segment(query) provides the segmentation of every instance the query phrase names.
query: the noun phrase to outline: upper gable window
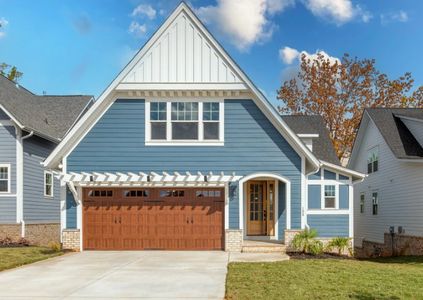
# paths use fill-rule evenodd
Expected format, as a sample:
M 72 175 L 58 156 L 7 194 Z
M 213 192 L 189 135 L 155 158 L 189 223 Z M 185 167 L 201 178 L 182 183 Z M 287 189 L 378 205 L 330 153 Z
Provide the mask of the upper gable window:
M 367 173 L 370 174 L 375 172 L 378 171 L 378 147 L 374 147 L 368 151 L 367 162 Z
M 188 145 L 192 143 L 208 145 L 223 145 L 224 121 L 223 115 L 224 104 L 223 100 L 217 100 L 198 101 L 186 100 L 188 101 L 180 100 L 170 101 L 158 100 L 146 101 L 146 144 L 151 145 Z

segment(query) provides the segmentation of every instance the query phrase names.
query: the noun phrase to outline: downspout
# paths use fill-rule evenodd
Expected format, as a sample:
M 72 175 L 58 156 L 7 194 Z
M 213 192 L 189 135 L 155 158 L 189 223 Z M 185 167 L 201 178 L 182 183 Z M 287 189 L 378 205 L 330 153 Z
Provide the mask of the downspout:
M 24 237 L 25 237 L 25 224 L 23 210 L 23 168 L 23 140 L 27 139 L 33 136 L 34 132 L 35 131 L 31 131 L 28 135 L 24 136 L 21 136 L 20 141 L 21 139 L 22 154 L 21 152 L 22 158 L 22 163 L 20 167 L 21 169 L 20 174 L 21 172 L 21 179 L 20 179 L 22 184 L 20 185 L 21 191 L 20 197 L 21 197 L 22 209 L 22 213 L 20 223 L 21 221 L 21 236 Z

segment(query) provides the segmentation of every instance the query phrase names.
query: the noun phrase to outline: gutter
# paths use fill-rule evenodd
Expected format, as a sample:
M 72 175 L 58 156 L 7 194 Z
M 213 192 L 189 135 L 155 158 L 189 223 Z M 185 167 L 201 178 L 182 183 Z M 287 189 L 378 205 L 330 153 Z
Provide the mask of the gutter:
M 21 189 L 22 189 L 20 196 L 21 199 L 19 199 L 22 204 L 21 210 L 22 208 L 22 213 L 20 221 L 21 225 L 21 237 L 25 237 L 25 221 L 23 217 L 23 184 L 18 187 Z M 33 136 L 34 135 L 34 131 L 31 131 L 30 133 L 25 136 L 21 136 L 20 141 L 22 149 L 23 150 L 23 144 L 23 140 L 27 139 Z M 21 175 L 22 177 L 21 179 L 23 183 L 23 151 L 22 152 L 22 165 L 20 166 L 22 169 Z

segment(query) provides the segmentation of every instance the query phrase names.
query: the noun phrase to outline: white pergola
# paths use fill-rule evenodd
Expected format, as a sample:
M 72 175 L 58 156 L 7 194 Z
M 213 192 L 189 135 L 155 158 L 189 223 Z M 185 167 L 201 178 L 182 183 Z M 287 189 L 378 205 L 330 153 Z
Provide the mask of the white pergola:
M 237 176 L 234 172 L 230 174 L 226 174 L 223 172 L 216 174 L 212 172 L 205 173 L 199 172 L 195 174 L 188 172 L 183 173 L 177 172 L 170 173 L 166 172 L 157 173 L 153 172 L 146 173 L 142 172 L 136 173 L 131 172 L 125 173 L 118 172 L 114 173 L 106 172 L 94 172 L 90 173 L 86 172 L 77 173 L 73 172 L 67 173 L 56 173 L 56 177 L 67 184 L 76 201 L 80 203 L 80 198 L 78 194 L 77 187 L 137 187 L 139 186 L 144 187 L 222 187 L 231 182 L 235 182 L 240 180 L 243 176 Z

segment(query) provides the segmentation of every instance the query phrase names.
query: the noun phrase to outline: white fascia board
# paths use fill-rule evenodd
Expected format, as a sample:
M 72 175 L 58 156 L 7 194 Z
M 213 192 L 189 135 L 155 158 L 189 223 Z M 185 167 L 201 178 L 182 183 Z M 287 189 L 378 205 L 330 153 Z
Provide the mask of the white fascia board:
M 303 138 L 318 138 L 319 136 L 319 134 L 298 134 L 298 137 Z
M 222 91 L 228 90 L 235 91 L 243 91 L 248 90 L 247 86 L 242 83 L 120 83 L 116 88 L 117 91 L 124 91 L 139 90 L 143 91 L 147 90 L 152 91 L 167 91 L 171 90 L 173 91 L 178 90 L 201 91 L 205 90 Z
M 352 181 L 363 180 L 367 175 L 350 169 L 337 165 L 325 161 L 321 161 L 323 167 L 327 169 L 331 169 L 338 172 L 345 174 L 352 175 L 350 176 L 355 177 L 355 180 Z
M 370 121 L 370 117 L 366 110 L 363 113 L 362 119 L 361 119 L 358 132 L 357 132 L 353 145 L 352 150 L 349 161 L 347 167 L 351 169 L 354 165 L 362 140 L 368 126 L 368 122 Z
M 248 88 L 254 93 L 258 101 L 255 101 L 273 124 L 276 124 L 282 134 L 296 151 L 304 154 L 305 156 L 317 170 L 321 166 L 318 160 L 312 153 L 301 141 L 298 136 L 294 133 L 282 119 L 276 110 L 234 61 L 211 35 L 209 32 L 188 6 L 183 1 L 166 20 L 163 24 L 146 43 L 106 89 L 90 109 L 79 121 L 69 133 L 44 162 L 44 166 L 51 168 L 59 164 L 61 159 L 69 153 L 76 145 L 72 144 L 77 142 L 79 137 L 83 135 L 81 131 L 86 130 L 90 127 L 89 120 L 94 121 L 98 119 L 94 115 L 101 115 L 105 112 L 100 109 L 107 108 L 110 103 L 104 104 L 105 100 L 112 98 L 111 95 L 119 84 L 156 41 L 178 16 L 183 11 L 200 30 L 205 36 L 210 44 L 216 48 L 237 74 L 245 83 Z

